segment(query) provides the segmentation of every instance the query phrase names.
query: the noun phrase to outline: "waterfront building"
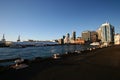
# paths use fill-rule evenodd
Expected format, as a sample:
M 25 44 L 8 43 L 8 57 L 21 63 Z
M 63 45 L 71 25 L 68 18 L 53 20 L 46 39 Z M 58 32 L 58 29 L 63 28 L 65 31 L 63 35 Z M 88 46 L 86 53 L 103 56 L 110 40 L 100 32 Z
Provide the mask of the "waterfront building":
M 64 44 L 64 38 L 63 40 L 62 38 L 58 40 L 59 45 L 60 44 Z
M 100 28 L 97 30 L 96 31 L 98 35 L 98 41 L 101 41 L 102 38 L 101 33 L 101 28 Z
M 73 30 L 71 40 L 76 40 L 76 32 L 74 31 Z
M 12 45 L 12 41 L 6 41 L 5 44 L 7 46 L 11 46 Z
M 65 38 L 64 41 L 65 44 L 69 44 L 70 42 L 70 35 L 71 34 L 67 33 Z
M 85 44 L 85 40 L 79 37 L 77 38 L 73 41 L 71 41 L 71 44 Z
M 76 39 L 76 32 L 74 31 L 73 30 L 72 35 L 70 41 L 71 44 L 74 44 Z
M 90 41 L 90 31 L 83 31 L 82 34 L 82 38 L 86 41 Z
M 120 34 L 115 34 L 114 39 L 114 44 L 116 45 L 120 45 Z
M 83 32 L 82 33 L 82 37 L 85 41 L 90 42 L 97 42 L 98 40 L 98 35 L 96 31 L 85 31 Z
M 105 22 L 107 23 L 105 23 L 100 26 L 101 30 L 101 39 L 102 43 L 106 43 L 111 44 L 109 43 L 114 43 L 114 33 L 115 35 L 114 30 L 114 26 L 113 26 L 109 23 Z
M 93 42 L 97 42 L 98 40 L 98 35 L 96 31 L 91 31 L 90 34 L 90 41 Z

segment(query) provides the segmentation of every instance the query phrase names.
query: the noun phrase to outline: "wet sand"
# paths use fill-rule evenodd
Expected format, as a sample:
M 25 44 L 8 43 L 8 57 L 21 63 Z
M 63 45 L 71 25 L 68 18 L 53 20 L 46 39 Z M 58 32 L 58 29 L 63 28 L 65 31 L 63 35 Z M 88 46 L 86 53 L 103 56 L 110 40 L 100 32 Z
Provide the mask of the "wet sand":
M 81 53 L 83 54 L 75 55 L 75 54 L 67 56 L 66 58 L 65 54 L 63 57 L 62 55 L 60 59 L 51 59 L 39 60 L 39 59 L 29 63 L 29 67 L 24 69 L 17 70 L 13 69 L 10 69 L 3 71 L 0 72 L 0 80 L 120 80 L 120 46 L 111 46 L 113 47 L 109 47 L 95 50 L 91 51 L 88 52 L 88 51 Z

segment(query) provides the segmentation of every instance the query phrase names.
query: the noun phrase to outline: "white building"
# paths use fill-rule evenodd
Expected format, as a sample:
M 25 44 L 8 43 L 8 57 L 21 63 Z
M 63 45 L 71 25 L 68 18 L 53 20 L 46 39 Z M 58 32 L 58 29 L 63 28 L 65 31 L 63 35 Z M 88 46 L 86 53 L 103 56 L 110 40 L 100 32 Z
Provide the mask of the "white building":
M 109 23 L 105 22 L 107 23 L 102 24 L 99 29 L 99 34 L 101 35 L 97 35 L 100 37 L 98 38 L 101 38 L 102 43 L 109 43 L 107 44 L 112 43 L 114 43 L 114 26 L 113 26 Z
M 69 44 L 70 42 L 70 35 L 71 34 L 67 33 L 65 38 L 64 41 L 65 44 Z
M 116 45 L 120 45 L 120 34 L 115 34 L 114 39 L 114 44 Z

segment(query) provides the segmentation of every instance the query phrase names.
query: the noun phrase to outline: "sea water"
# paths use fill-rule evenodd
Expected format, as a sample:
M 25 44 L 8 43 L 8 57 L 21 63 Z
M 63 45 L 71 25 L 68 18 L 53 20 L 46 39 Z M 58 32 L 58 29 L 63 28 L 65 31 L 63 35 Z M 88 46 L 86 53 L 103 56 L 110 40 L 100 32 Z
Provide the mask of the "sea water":
M 24 59 L 29 59 L 29 60 L 33 59 L 37 57 L 41 57 L 44 58 L 53 56 L 53 54 L 57 53 L 61 54 L 65 54 L 65 52 L 71 52 L 71 53 L 75 51 L 76 50 L 85 50 L 89 47 L 92 47 L 88 45 L 58 45 L 56 46 L 48 46 L 34 47 L 19 48 L 8 48 L 10 47 L 4 48 L 0 48 L 0 60 L 11 59 L 20 57 Z

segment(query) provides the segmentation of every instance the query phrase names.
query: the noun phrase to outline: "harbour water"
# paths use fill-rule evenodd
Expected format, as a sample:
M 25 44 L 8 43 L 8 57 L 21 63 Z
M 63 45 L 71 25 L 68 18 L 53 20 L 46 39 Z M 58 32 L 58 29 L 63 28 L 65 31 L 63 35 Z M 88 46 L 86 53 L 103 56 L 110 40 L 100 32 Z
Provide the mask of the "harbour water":
M 56 46 L 48 46 L 34 47 L 19 48 L 8 48 L 10 47 L 6 48 L 0 48 L 0 60 L 11 59 L 20 57 L 24 59 L 28 59 L 31 60 L 37 57 L 41 57 L 44 58 L 54 56 L 52 55 L 56 53 L 63 54 L 66 52 L 74 52 L 76 50 L 85 50 L 90 47 L 92 46 L 86 45 L 58 45 Z

